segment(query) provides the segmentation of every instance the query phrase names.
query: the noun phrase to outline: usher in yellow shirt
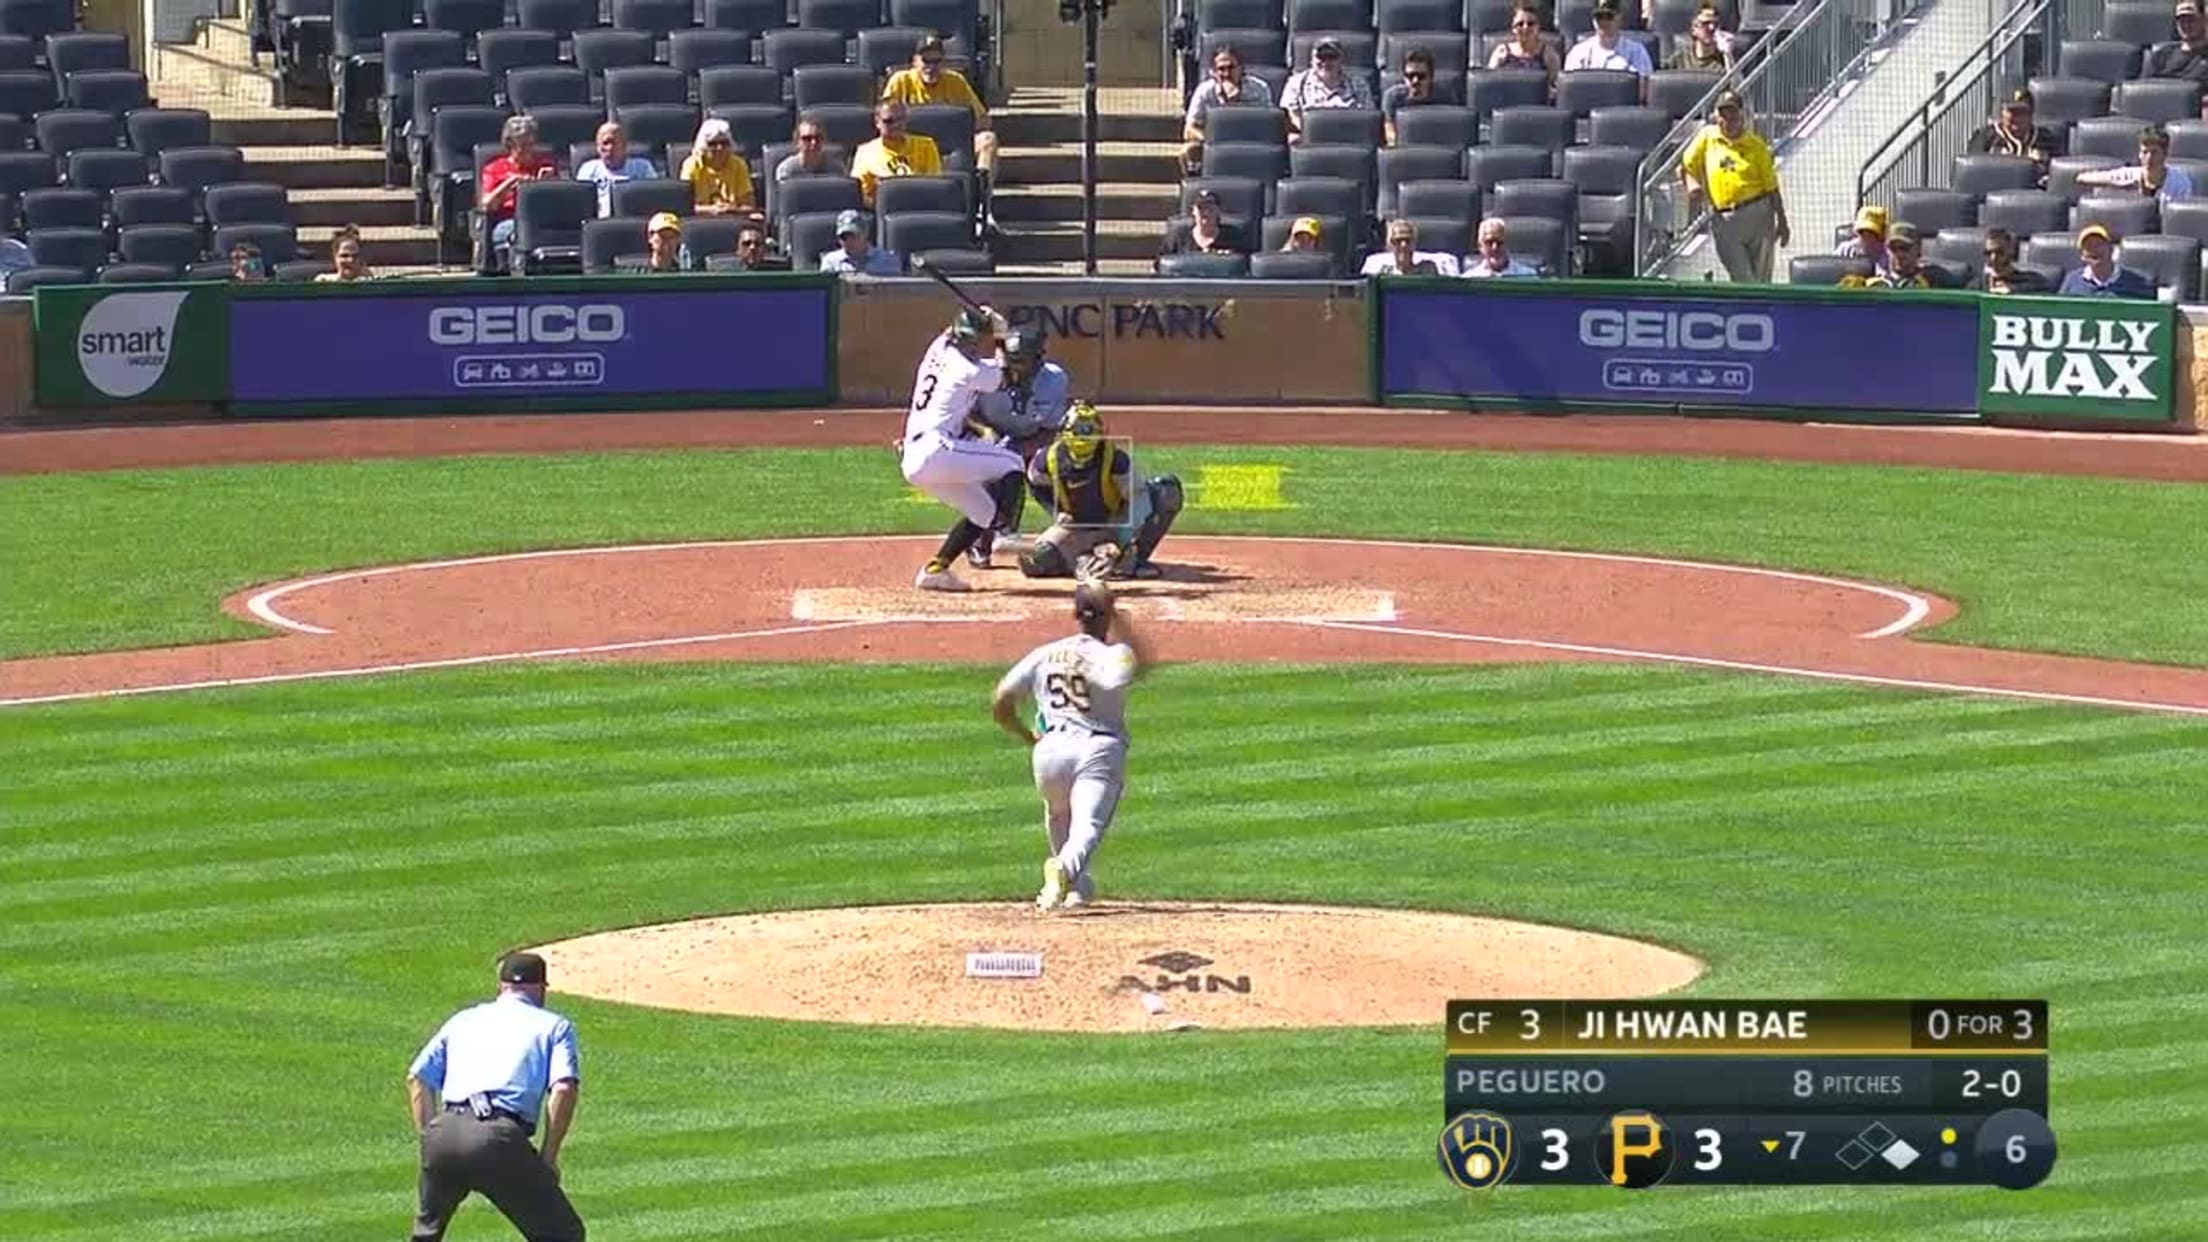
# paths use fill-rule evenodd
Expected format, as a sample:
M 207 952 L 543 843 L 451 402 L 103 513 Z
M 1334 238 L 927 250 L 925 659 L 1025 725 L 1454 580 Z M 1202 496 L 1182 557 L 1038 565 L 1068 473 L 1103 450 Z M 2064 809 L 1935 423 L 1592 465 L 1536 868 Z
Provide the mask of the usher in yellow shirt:
M 1767 142 L 1759 135 L 1745 128 L 1738 138 L 1727 139 L 1717 125 L 1705 125 L 1682 155 L 1682 167 L 1703 185 L 1714 208 L 1727 211 L 1750 200 L 1777 191 L 1779 186 L 1774 157 Z

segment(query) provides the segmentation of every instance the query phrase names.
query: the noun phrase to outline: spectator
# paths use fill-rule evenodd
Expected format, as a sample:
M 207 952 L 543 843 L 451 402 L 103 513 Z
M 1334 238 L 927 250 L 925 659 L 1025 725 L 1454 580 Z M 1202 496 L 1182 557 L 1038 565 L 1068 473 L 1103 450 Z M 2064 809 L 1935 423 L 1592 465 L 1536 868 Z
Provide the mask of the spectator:
M 1624 38 L 1620 28 L 1620 11 L 1617 0 L 1598 0 L 1593 13 L 1594 31 L 1574 45 L 1563 61 L 1563 72 L 1600 69 L 1628 70 L 1645 79 L 1655 71 L 1646 49 L 1639 42 Z
M 895 252 L 871 245 L 866 218 L 859 211 L 847 209 L 838 215 L 835 224 L 839 246 L 820 255 L 817 264 L 822 271 L 861 276 L 897 276 L 903 274 L 903 263 Z
M 1719 10 L 1706 4 L 1695 13 L 1687 33 L 1687 40 L 1678 48 L 1666 67 L 1676 70 L 1723 73 L 1731 70 L 1733 62 L 1733 35 L 1721 29 Z
M 1501 218 L 1490 217 L 1481 221 L 1477 230 L 1477 245 L 1481 256 L 1462 271 L 1465 278 L 1534 278 L 1542 275 L 1537 269 L 1514 258 L 1509 250 L 1506 224 Z
M 655 274 L 679 273 L 689 269 L 691 263 L 682 239 L 682 226 L 680 218 L 675 213 L 662 211 L 653 215 L 646 224 L 647 253 L 643 271 Z
M 2082 230 L 2077 240 L 2083 265 L 2067 272 L 2058 291 L 2062 296 L 2104 297 L 2155 300 L 2158 296 L 2155 281 L 2136 270 L 2120 266 L 2115 257 L 2116 237 L 2104 226 L 2095 223 Z
M 859 181 L 863 200 L 871 208 L 880 180 L 888 177 L 940 175 L 944 170 L 941 154 L 931 137 L 907 133 L 908 108 L 897 100 L 884 100 L 877 105 L 874 118 L 878 137 L 860 146 L 852 158 L 851 175 Z
M 1171 224 L 1160 255 L 1196 253 L 1247 255 L 1252 249 L 1242 229 L 1223 222 L 1219 196 L 1212 191 L 1203 189 L 1193 198 L 1191 219 Z
M 1317 217 L 1303 216 L 1294 220 L 1287 238 L 1282 247 L 1283 252 L 1311 252 L 1320 250 L 1323 237 L 1323 225 Z
M 1211 109 L 1218 106 L 1270 106 L 1273 102 L 1270 87 L 1264 80 L 1246 77 L 1239 53 L 1230 46 L 1220 46 L 1213 55 L 1210 78 L 1198 85 L 1191 95 L 1184 123 L 1183 167 L 1190 176 L 1201 172 L 1205 128 Z
M 800 116 L 792 136 L 797 150 L 782 160 L 773 172 L 777 184 L 796 176 L 813 175 L 849 176 L 848 168 L 840 153 L 831 151 L 827 143 L 824 129 L 817 119 L 809 113 Z
M 973 153 L 975 170 L 979 173 L 982 199 L 986 203 L 997 159 L 997 141 L 987 109 L 962 72 L 946 68 L 944 42 L 932 33 L 916 44 L 911 67 L 889 75 L 881 97 L 911 106 L 949 104 L 966 107 L 973 114 Z
M 256 243 L 241 241 L 233 244 L 227 256 L 230 264 L 230 280 L 250 283 L 265 281 L 268 277 L 261 250 Z
M 742 271 L 754 271 L 773 270 L 779 266 L 786 267 L 786 263 L 777 265 L 770 257 L 765 229 L 761 224 L 747 222 L 740 230 L 736 241 L 735 268 Z
M 1360 273 L 1366 277 L 1386 275 L 1453 276 L 1459 274 L 1455 257 L 1444 253 L 1416 250 L 1417 230 L 1413 221 L 1399 218 L 1388 223 L 1386 234 L 1386 248 L 1367 257 Z
M 357 226 L 347 226 L 334 237 L 332 248 L 332 270 L 315 274 L 314 283 L 348 283 L 373 279 L 373 275 L 364 262 L 362 241 Z
M 1843 287 L 1889 288 L 1954 288 L 1957 282 L 1944 268 L 1925 265 L 1922 261 L 1921 238 L 1915 226 L 1902 221 L 1892 225 L 1885 240 L 1888 265 L 1867 277 L 1853 274 L 1843 278 L 1840 283 Z
M 1453 102 L 1438 91 L 1433 56 L 1425 48 L 1414 48 L 1404 56 L 1401 71 L 1402 81 L 1392 85 L 1383 93 L 1381 104 L 1384 121 L 1386 145 L 1393 147 L 1397 142 L 1397 116 L 1402 109 L 1447 104 Z
M 1342 48 L 1338 41 L 1330 38 L 1318 41 L 1313 47 L 1310 67 L 1293 74 L 1284 85 L 1281 103 L 1288 115 L 1291 141 L 1299 139 L 1303 114 L 1314 109 L 1339 108 L 1373 109 L 1374 103 L 1370 88 L 1361 75 L 1349 73 L 1345 67 Z
M 748 161 L 734 147 L 731 127 L 725 119 L 709 116 L 702 124 L 694 140 L 691 154 L 686 158 L 680 171 L 680 179 L 692 185 L 695 213 L 703 215 L 755 214 L 755 197 Z
M 2035 105 L 2031 91 L 2020 89 L 2003 102 L 2000 115 L 1972 137 L 1969 149 L 1975 153 L 2008 155 L 2030 159 L 2037 168 L 2043 186 L 2051 159 L 2062 154 L 2061 142 L 2050 129 L 2035 125 Z
M 516 226 L 514 216 L 519 186 L 524 182 L 556 175 L 558 169 L 551 157 L 537 148 L 538 127 L 534 119 L 524 114 L 507 118 L 501 132 L 502 153 L 487 162 L 476 181 L 481 190 L 477 207 L 485 223 L 490 260 L 510 248 Z M 488 271 L 492 264 L 487 261 L 478 267 Z
M 632 180 L 646 180 L 658 177 L 656 166 L 647 158 L 630 153 L 625 132 L 618 122 L 609 121 L 599 126 L 595 136 L 596 156 L 585 162 L 575 174 L 577 180 L 592 183 L 597 193 L 599 218 L 612 216 L 611 189 L 617 183 Z
M 2150 125 L 2142 130 L 2138 138 L 2139 161 L 2137 165 L 2105 170 L 2093 170 L 2080 173 L 2076 180 L 2080 186 L 2126 189 L 2157 199 L 2161 203 L 2189 200 L 2195 196 L 2195 188 L 2186 171 L 2168 166 L 2170 136 L 2160 126 Z
M 1731 281 L 1770 283 L 1777 247 L 1791 244 L 1790 228 L 1771 150 L 1763 138 L 1745 125 L 1743 102 L 1737 94 L 1728 90 L 1717 97 L 1714 121 L 1702 127 L 1682 154 L 1682 174 L 1688 189 L 1690 204 L 1705 200 L 1711 209 L 1711 241 Z
M 1983 244 L 1983 266 L 1970 288 L 1992 294 L 2048 294 L 2054 291 L 2052 284 L 2039 272 L 2018 266 L 2016 262 L 2018 249 L 2014 236 L 2008 229 L 1996 226 L 1986 229 Z
M 2208 85 L 2208 20 L 2204 20 L 2200 0 L 2178 0 L 2173 13 L 2178 40 L 2156 45 L 2144 58 L 2141 77 L 2149 78 L 2178 78 Z
M 1874 272 L 1883 271 L 1890 266 L 1886 241 L 1888 233 L 1890 217 L 1886 207 L 1867 205 L 1859 209 L 1854 222 L 1853 235 L 1836 246 L 1835 254 L 1841 257 L 1865 259 L 1869 262 Z
M 1552 93 L 1563 66 L 1562 57 L 1555 43 L 1543 34 L 1541 12 L 1530 4 L 1522 2 L 1510 16 L 1510 38 L 1497 45 L 1490 54 L 1487 67 L 1491 69 L 1539 69 L 1547 74 Z

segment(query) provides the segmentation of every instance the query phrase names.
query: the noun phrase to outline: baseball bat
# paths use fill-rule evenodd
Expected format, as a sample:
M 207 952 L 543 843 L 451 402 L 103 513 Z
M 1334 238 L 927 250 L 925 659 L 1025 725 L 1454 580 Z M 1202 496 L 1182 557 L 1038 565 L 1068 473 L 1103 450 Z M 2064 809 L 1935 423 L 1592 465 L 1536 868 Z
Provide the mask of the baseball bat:
M 984 315 L 993 314 L 988 308 L 974 299 L 948 276 L 931 263 L 921 261 L 915 264 L 930 277 L 942 285 L 964 306 L 968 309 Z

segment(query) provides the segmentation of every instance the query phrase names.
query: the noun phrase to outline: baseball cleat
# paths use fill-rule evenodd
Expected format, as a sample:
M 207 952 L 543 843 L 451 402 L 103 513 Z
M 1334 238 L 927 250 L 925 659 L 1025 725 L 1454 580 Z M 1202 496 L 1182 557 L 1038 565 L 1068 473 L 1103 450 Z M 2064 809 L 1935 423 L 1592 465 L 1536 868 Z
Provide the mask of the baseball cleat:
M 969 562 L 975 569 L 990 569 L 995 539 L 994 532 L 984 532 L 967 551 L 966 555 Z
M 916 589 L 943 592 L 963 592 L 969 589 L 968 584 L 950 572 L 949 568 L 935 569 L 924 567 L 915 580 Z
M 1058 908 L 1067 895 L 1068 889 L 1067 878 L 1064 866 L 1056 857 L 1045 858 L 1042 866 L 1044 881 L 1036 900 L 1037 910 L 1046 911 Z
M 1095 887 L 1093 879 L 1085 873 L 1074 880 L 1071 891 L 1062 899 L 1061 908 L 1070 910 L 1084 908 L 1090 905 L 1095 899 Z

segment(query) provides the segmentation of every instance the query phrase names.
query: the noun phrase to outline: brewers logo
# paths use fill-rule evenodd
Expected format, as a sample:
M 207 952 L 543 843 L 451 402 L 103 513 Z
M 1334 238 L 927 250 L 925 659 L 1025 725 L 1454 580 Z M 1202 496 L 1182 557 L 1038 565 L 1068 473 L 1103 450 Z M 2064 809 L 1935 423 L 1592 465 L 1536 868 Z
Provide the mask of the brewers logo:
M 1445 1126 L 1440 1136 L 1438 1147 L 1440 1162 L 1453 1183 L 1468 1189 L 1482 1189 L 1496 1186 L 1506 1181 L 1512 1170 L 1513 1141 L 1511 1124 L 1504 1117 L 1484 1112 L 1461 1114 Z

